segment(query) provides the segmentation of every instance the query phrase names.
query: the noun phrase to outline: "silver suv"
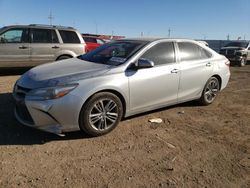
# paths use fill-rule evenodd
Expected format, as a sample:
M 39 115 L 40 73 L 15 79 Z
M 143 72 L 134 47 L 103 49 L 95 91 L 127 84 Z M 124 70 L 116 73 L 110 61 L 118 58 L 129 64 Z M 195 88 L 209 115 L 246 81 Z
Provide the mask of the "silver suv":
M 56 26 L 44 25 L 30 24 L 32 25 L 21 25 L 7 26 L 0 29 L 0 68 L 7 67 L 16 67 L 35 66 L 41 64 L 58 60 L 65 59 L 78 56 L 85 53 L 85 43 L 79 32 L 75 29 L 71 27 Z

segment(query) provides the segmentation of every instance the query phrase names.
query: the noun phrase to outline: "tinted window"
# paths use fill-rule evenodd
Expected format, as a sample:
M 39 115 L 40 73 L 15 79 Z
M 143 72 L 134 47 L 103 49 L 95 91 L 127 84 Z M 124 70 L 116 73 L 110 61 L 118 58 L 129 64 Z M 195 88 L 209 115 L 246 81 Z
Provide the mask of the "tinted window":
M 63 41 L 63 43 L 80 43 L 80 39 L 79 39 L 77 34 L 75 34 L 77 33 L 73 31 L 69 31 L 59 30 L 59 32 Z
M 201 55 L 202 60 L 203 59 L 209 58 L 213 55 L 211 53 L 204 49 L 200 47 L 199 47 Z
M 205 59 L 211 57 L 211 55 L 208 51 L 197 45 L 189 42 L 182 42 L 178 43 L 180 54 L 181 61 L 197 60 L 201 59 Z
M 161 43 L 157 44 L 145 52 L 141 57 L 152 61 L 156 64 L 154 65 L 159 65 L 168 63 L 172 63 L 175 62 L 175 55 L 174 46 L 172 42 L 163 42 L 165 43 Z
M 90 43 L 97 43 L 95 38 L 85 37 L 84 36 L 84 41 Z
M 245 48 L 249 45 L 248 44 L 247 42 L 231 42 L 226 45 L 224 46 L 227 47 L 241 47 Z
M 28 42 L 28 30 L 26 29 L 19 28 L 15 29 L 11 29 L 5 32 L 0 35 L 0 42 L 3 43 L 15 43 Z
M 45 29 L 32 29 L 32 42 L 35 43 L 58 43 L 58 38 L 56 34 L 55 30 Z
M 52 34 L 51 32 L 52 38 L 52 43 L 59 43 L 57 35 L 55 31 L 56 30 L 51 30 Z

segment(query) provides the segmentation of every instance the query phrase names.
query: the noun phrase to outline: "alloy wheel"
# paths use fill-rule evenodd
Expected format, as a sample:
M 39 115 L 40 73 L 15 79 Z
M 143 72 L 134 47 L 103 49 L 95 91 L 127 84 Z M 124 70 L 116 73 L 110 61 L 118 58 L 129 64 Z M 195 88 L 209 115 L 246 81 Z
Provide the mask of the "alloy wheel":
M 206 100 L 210 103 L 212 103 L 214 99 L 215 99 L 217 94 L 219 90 L 219 84 L 217 79 L 212 79 L 207 85 L 205 89 L 205 96 Z
M 89 113 L 89 122 L 90 124 L 95 130 L 102 131 L 106 130 L 113 126 L 117 121 L 119 116 L 118 111 L 118 105 L 111 99 L 101 99 L 97 101 L 96 101 Z

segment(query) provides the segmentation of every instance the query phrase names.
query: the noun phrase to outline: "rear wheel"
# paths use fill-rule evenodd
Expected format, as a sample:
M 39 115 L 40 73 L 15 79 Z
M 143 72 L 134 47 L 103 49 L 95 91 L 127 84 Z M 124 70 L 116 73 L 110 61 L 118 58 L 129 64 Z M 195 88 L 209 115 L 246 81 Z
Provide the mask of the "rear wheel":
M 121 119 L 123 113 L 123 109 L 122 104 L 119 98 L 115 95 L 111 93 L 107 92 L 101 92 L 103 93 L 98 93 L 96 94 L 89 100 L 86 103 L 82 108 L 80 115 L 79 121 L 80 127 L 83 131 L 92 136 L 98 136 L 103 135 L 111 131 L 117 126 Z
M 218 93 L 220 88 L 220 84 L 217 78 L 215 77 L 211 77 L 207 82 L 203 90 L 203 92 L 201 97 L 199 101 L 202 105 L 208 105 L 212 103 L 215 99 Z

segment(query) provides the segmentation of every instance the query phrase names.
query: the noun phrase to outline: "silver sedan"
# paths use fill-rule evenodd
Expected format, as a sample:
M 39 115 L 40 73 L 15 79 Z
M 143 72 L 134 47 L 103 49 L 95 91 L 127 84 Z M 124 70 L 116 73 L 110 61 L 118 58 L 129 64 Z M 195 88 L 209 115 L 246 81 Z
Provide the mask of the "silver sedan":
M 60 134 L 71 131 L 82 130 L 88 134 L 95 136 L 106 134 L 115 128 L 122 118 L 171 105 L 197 99 L 201 104 L 206 105 L 211 104 L 215 99 L 219 91 L 225 88 L 229 80 L 230 75 L 229 62 L 225 57 L 218 54 L 214 51 L 206 46 L 192 40 L 176 39 L 141 39 L 125 39 L 108 43 L 87 54 L 82 55 L 76 58 L 61 61 L 43 65 L 36 67 L 27 72 L 16 82 L 13 94 L 16 102 L 15 115 L 19 122 L 25 125 L 56 134 Z

